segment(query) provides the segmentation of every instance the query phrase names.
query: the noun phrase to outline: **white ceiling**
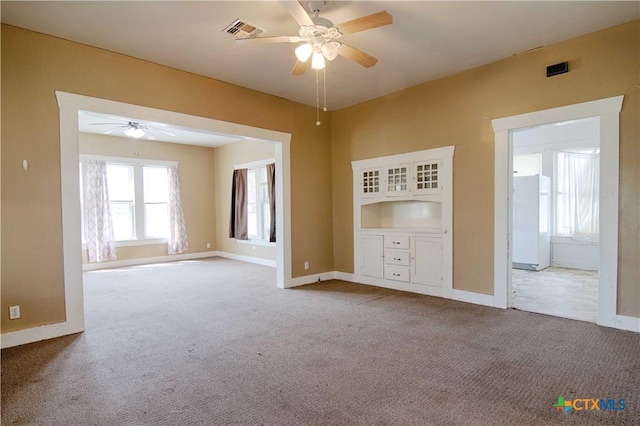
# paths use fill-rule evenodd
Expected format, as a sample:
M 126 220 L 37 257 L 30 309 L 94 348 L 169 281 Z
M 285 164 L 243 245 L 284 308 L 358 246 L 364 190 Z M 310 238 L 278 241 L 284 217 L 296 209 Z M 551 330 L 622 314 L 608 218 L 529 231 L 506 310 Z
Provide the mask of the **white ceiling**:
M 431 1 L 335 1 L 331 8 L 321 15 L 331 20 L 339 27 L 339 23 L 383 10 L 393 14 L 394 25 L 343 36 L 342 41 L 379 58 L 378 65 L 367 69 L 340 57 L 328 64 L 326 74 L 328 108 L 334 110 L 546 45 L 640 18 L 640 9 L 638 1 L 555 1 L 440 2 Z M 263 1 L 138 1 L 134 2 L 84 1 L 1 1 L 2 22 L 94 46 L 217 79 L 315 106 L 315 72 L 310 70 L 301 77 L 290 74 L 295 61 L 293 44 L 235 45 L 232 36 L 221 31 L 238 17 L 267 30 L 262 36 L 296 35 L 298 26 L 277 0 Z
M 193 129 L 129 117 L 118 116 L 84 111 L 80 111 L 78 115 L 79 129 L 80 132 L 99 134 L 105 134 L 109 136 L 120 137 L 126 138 L 124 131 L 128 129 L 128 122 L 137 123 L 146 126 L 145 135 L 140 139 L 152 140 L 171 143 L 214 147 L 247 139 L 232 135 L 228 135 L 201 129 Z

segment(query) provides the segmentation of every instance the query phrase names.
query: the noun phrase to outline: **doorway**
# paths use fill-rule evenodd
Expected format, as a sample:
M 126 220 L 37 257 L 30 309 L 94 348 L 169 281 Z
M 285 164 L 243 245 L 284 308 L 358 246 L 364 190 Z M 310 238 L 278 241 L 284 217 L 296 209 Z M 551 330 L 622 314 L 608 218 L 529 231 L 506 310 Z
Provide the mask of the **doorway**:
M 78 111 L 89 111 L 102 114 L 130 117 L 138 117 L 143 120 L 167 124 L 188 129 L 197 129 L 231 135 L 250 140 L 269 142 L 275 145 L 276 168 L 282 172 L 276 175 L 276 235 L 277 269 L 276 278 L 278 287 L 287 288 L 291 286 L 291 256 L 290 247 L 291 237 L 290 208 L 290 134 L 174 112 L 62 92 L 56 92 L 60 113 L 60 141 L 63 235 L 63 266 L 66 318 L 65 322 L 42 327 L 38 331 L 40 340 L 84 331 L 84 313 L 81 257 L 77 255 L 81 250 L 80 222 L 78 130 Z
M 513 171 L 511 185 L 513 189 L 511 206 L 512 234 L 511 254 L 512 258 L 510 304 L 515 309 L 596 323 L 597 316 L 598 276 L 600 153 L 600 121 L 598 116 L 512 130 L 510 136 Z
M 617 326 L 617 314 L 616 309 L 617 295 L 618 227 L 619 143 L 619 114 L 622 106 L 623 96 L 614 97 L 492 120 L 495 136 L 495 182 L 494 225 L 494 306 L 504 308 L 512 307 L 510 295 L 512 290 L 512 229 L 513 223 L 511 219 L 513 159 L 510 140 L 511 131 L 547 124 L 592 117 L 598 117 L 600 125 L 600 164 L 601 172 L 599 197 L 600 213 L 600 238 L 598 250 L 599 271 L 598 275 L 597 324 L 612 327 Z

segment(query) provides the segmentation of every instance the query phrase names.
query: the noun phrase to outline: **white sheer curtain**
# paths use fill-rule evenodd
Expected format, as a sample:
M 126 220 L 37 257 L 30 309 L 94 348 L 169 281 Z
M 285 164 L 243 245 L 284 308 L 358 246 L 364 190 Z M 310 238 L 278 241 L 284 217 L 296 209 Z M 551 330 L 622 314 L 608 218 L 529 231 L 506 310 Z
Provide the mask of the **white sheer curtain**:
M 85 173 L 86 180 L 84 184 L 85 217 L 87 228 L 86 243 L 88 251 L 89 262 L 99 262 L 103 261 L 116 260 L 116 255 L 112 220 L 110 208 L 108 192 L 106 164 L 102 161 L 89 160 L 85 162 L 86 174 Z
M 169 227 L 170 229 L 168 243 L 168 254 L 178 254 L 188 250 L 188 241 L 181 198 L 180 183 L 177 166 L 172 166 L 168 168 L 169 192 L 168 212 L 169 220 Z
M 595 150 L 591 153 L 561 152 L 558 156 L 558 191 L 561 195 L 558 200 L 559 202 L 558 219 L 561 229 L 558 231 L 571 235 L 575 240 L 592 241 L 597 242 L 599 234 L 599 150 Z

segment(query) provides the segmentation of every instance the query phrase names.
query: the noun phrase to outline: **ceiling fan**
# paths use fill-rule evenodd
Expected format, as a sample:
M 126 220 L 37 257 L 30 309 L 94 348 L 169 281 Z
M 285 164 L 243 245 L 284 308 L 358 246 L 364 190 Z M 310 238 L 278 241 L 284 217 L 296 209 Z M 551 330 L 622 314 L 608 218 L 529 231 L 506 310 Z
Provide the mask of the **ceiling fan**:
M 313 69 L 323 69 L 325 65 L 325 59 L 332 61 L 339 55 L 368 68 L 374 66 L 378 60 L 364 52 L 336 40 L 341 36 L 388 25 L 393 23 L 393 17 L 388 12 L 383 11 L 342 23 L 336 27 L 330 20 L 317 16 L 329 2 L 323 1 L 309 1 L 309 7 L 315 16 L 310 16 L 305 9 L 298 1 L 280 0 L 280 2 L 287 10 L 300 26 L 298 36 L 279 36 L 236 39 L 236 43 L 245 44 L 274 43 L 303 43 L 295 49 L 297 61 L 292 71 L 293 76 L 305 73 L 310 64 Z
M 164 133 L 171 136 L 176 136 L 176 134 L 159 128 L 150 126 L 132 121 L 125 121 L 127 122 L 115 123 L 90 123 L 90 125 L 97 126 L 102 125 L 117 126 L 101 133 L 103 134 L 111 134 L 116 131 L 120 130 L 127 136 L 136 139 L 144 137 L 145 139 L 154 140 L 156 139 L 151 130 Z

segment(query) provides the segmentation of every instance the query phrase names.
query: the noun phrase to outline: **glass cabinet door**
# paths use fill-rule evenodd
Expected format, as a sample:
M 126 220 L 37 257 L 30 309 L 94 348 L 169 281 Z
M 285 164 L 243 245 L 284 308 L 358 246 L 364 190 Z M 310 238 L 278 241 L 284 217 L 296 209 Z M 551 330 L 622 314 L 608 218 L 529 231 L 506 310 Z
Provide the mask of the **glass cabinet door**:
M 368 169 L 366 170 L 362 170 L 361 174 L 362 178 L 361 187 L 361 197 L 373 197 L 381 195 L 380 176 L 380 169 Z
M 386 174 L 386 195 L 391 196 L 395 196 L 406 195 L 410 193 L 409 178 L 409 164 L 399 164 L 385 168 Z
M 436 161 L 430 161 L 426 162 L 420 162 L 414 163 L 414 181 L 413 194 L 433 194 L 441 191 L 440 182 L 440 175 L 441 171 L 440 162 Z

